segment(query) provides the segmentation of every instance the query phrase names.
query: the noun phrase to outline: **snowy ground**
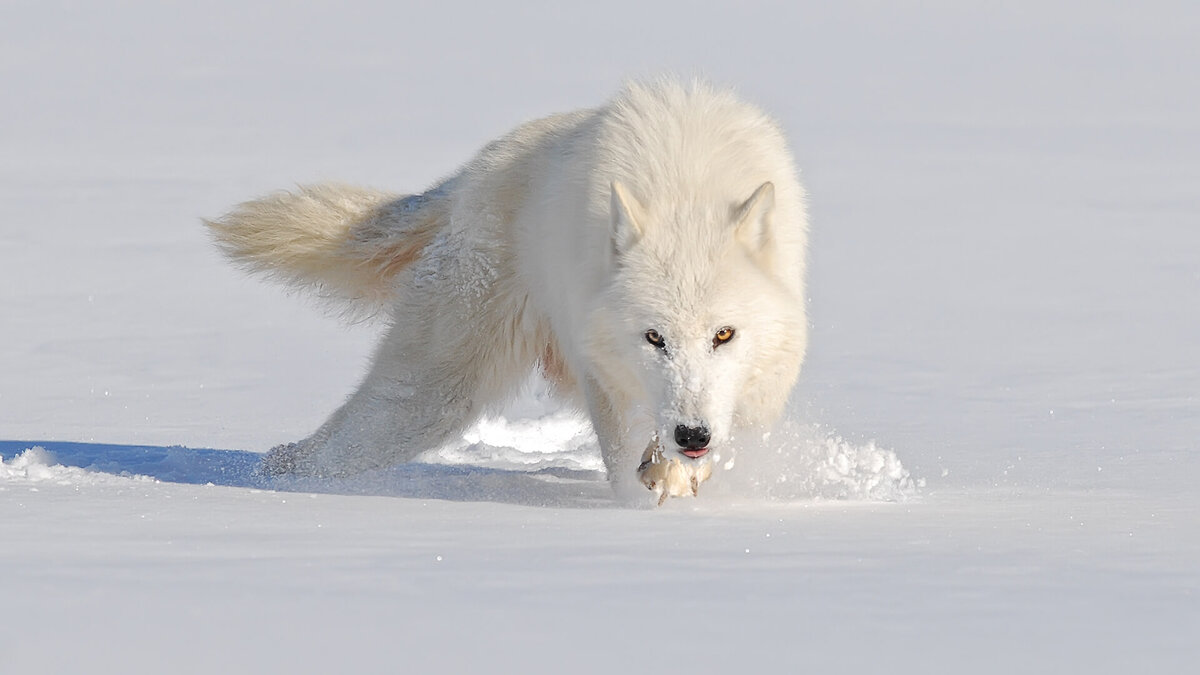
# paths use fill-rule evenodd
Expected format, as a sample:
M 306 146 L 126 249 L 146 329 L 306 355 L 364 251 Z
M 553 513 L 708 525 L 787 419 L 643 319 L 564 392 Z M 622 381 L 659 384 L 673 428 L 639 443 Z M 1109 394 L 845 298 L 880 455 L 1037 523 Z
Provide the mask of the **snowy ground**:
M 334 3 L 221 2 L 185 7 L 145 3 L 0 3 L 0 550 L 0 672 L 546 672 L 1189 672 L 1200 658 L 1200 146 L 1199 11 L 1193 3 L 829 3 L 824 7 L 610 3 L 586 9 L 539 1 L 515 8 Z M 337 325 L 304 302 L 229 269 L 208 243 L 198 222 L 255 193 L 328 177 L 398 190 L 419 189 L 452 170 L 480 145 L 525 118 L 602 101 L 624 75 L 665 69 L 704 72 L 774 111 L 790 134 L 812 196 L 812 351 L 786 427 L 697 500 L 674 500 L 654 512 L 611 508 L 585 426 L 534 395 L 424 462 L 337 483 L 262 483 L 251 474 L 257 451 L 308 434 L 356 383 L 377 328 Z

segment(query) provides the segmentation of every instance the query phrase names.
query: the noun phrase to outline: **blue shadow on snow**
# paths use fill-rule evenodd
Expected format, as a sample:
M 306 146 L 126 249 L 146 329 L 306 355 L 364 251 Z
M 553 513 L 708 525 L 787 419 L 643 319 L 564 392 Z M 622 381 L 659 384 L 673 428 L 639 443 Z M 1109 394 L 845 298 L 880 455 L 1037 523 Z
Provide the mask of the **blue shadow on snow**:
M 474 466 L 410 463 L 345 478 L 320 478 L 265 477 L 255 472 L 262 454 L 248 451 L 53 441 L 0 440 L 0 456 L 9 459 L 33 447 L 41 447 L 51 453 L 59 464 L 112 475 L 143 475 L 168 483 L 221 486 L 295 492 L 381 496 L 458 501 L 486 501 L 538 506 L 571 507 L 595 507 L 613 503 L 602 473 L 555 468 L 524 472 Z

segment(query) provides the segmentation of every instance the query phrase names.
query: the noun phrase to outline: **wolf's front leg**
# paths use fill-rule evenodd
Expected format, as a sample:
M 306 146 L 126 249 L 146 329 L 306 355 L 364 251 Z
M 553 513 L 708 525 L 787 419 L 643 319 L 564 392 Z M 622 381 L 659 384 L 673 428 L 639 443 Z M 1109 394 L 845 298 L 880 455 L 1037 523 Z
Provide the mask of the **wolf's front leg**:
M 656 504 L 657 495 L 649 490 L 641 481 L 639 475 L 640 458 L 648 437 L 633 429 L 618 408 L 597 382 L 589 378 L 585 386 L 585 391 L 590 417 L 599 442 L 601 452 L 610 484 L 618 501 L 634 507 L 647 507 Z

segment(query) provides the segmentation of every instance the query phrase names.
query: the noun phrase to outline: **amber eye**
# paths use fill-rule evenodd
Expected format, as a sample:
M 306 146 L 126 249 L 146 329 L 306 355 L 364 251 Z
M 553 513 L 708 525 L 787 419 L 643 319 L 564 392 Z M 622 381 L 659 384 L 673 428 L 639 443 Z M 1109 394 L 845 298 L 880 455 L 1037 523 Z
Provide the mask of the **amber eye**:
M 652 345 L 659 349 L 665 349 L 665 339 L 656 331 L 652 329 L 646 331 L 645 336 L 646 340 Z
M 726 326 L 716 332 L 713 339 L 713 345 L 714 349 L 719 346 L 730 341 L 735 336 L 735 330 L 731 327 Z

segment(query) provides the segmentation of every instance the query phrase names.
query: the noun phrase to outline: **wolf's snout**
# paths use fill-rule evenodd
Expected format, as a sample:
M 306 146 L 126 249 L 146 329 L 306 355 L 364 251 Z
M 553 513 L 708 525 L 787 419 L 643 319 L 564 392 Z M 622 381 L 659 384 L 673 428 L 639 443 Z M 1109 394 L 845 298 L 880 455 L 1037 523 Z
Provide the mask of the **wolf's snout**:
M 674 433 L 674 439 L 680 448 L 680 452 L 688 457 L 697 458 L 706 454 L 708 450 L 707 446 L 711 439 L 711 432 L 706 426 L 690 427 L 681 424 L 676 426 Z

